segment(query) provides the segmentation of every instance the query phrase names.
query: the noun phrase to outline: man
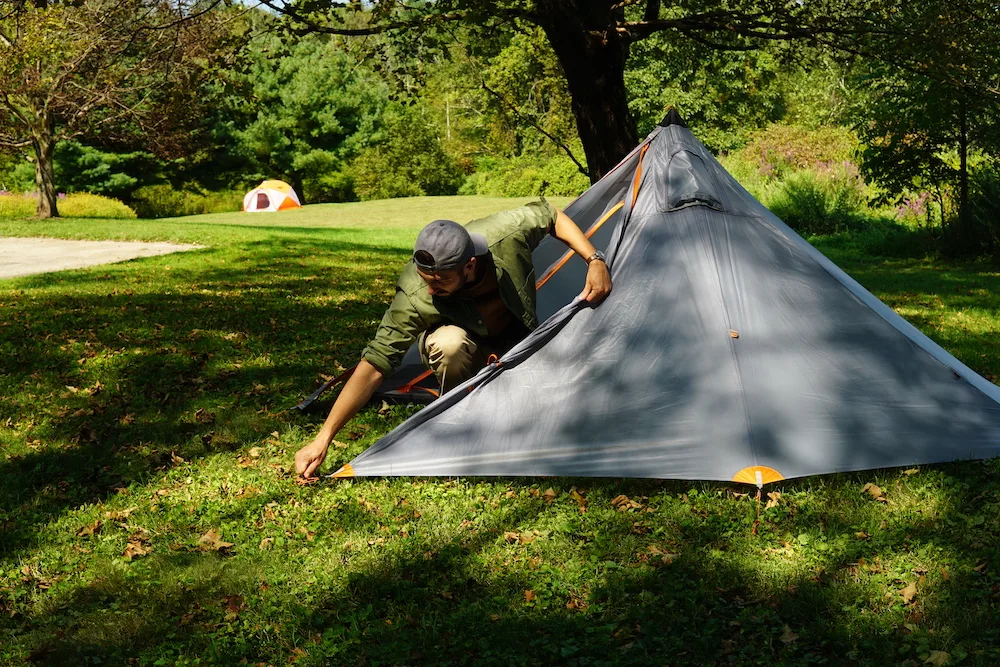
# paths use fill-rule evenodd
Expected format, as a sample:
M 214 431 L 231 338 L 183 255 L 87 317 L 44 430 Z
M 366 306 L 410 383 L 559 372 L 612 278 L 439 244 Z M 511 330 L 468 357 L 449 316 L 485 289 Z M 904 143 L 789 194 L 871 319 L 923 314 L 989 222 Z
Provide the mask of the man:
M 342 390 L 315 440 L 298 451 L 295 458 L 297 472 L 309 479 L 325 459 L 327 451 L 337 432 L 365 406 L 385 377 L 393 371 L 413 342 L 417 341 L 423 362 L 437 375 L 443 393 L 467 380 L 486 364 L 490 355 L 501 356 L 538 325 L 535 309 L 535 275 L 531 254 L 548 232 L 558 238 L 588 263 L 587 279 L 580 298 L 597 305 L 609 294 L 612 284 L 603 253 L 597 251 L 577 225 L 567 215 L 543 200 L 510 211 L 502 212 L 463 226 L 451 221 L 437 219 L 419 233 L 411 260 L 407 263 L 397 283 L 395 296 L 355 371 Z

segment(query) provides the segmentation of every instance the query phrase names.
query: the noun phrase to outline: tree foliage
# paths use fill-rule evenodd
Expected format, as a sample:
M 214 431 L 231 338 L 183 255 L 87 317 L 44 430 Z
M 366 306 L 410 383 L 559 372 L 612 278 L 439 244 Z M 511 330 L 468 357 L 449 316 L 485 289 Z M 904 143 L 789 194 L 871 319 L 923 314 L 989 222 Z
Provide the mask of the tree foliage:
M 322 199 L 332 190 L 343 189 L 342 178 L 337 175 L 344 170 L 347 160 L 378 140 L 382 113 L 388 103 L 388 92 L 385 85 L 328 37 L 313 36 L 284 43 L 274 34 L 256 40 L 252 50 L 255 54 L 245 76 L 252 91 L 251 113 L 245 124 L 234 128 L 233 135 L 245 155 L 263 178 L 279 177 L 288 180 L 300 195 Z
M 19 3 L 0 18 L 0 145 L 10 149 L 30 149 L 35 163 L 40 218 L 57 215 L 52 156 L 58 141 L 82 137 L 98 137 L 106 143 L 141 144 L 165 154 L 178 153 L 188 134 L 185 122 L 197 108 L 197 79 L 208 71 L 221 31 L 212 28 L 208 20 L 220 15 L 208 12 L 196 2 L 161 2 L 157 0 L 78 0 L 70 2 Z M 187 97 L 175 95 L 187 91 Z
M 345 3 L 326 0 L 297 0 L 291 3 L 263 1 L 288 17 L 295 29 L 358 36 L 386 33 L 412 46 L 423 38 L 440 42 L 442 24 L 462 22 L 474 37 L 532 25 L 542 30 L 559 60 L 572 101 L 571 106 L 593 180 L 603 174 L 637 143 L 637 127 L 626 102 L 625 67 L 633 44 L 662 32 L 669 40 L 689 39 L 717 51 L 752 51 L 774 42 L 798 42 L 837 52 L 859 55 L 907 71 L 922 73 L 947 84 L 992 95 L 1000 94 L 997 78 L 996 6 L 987 0 L 952 0 L 947 3 L 907 3 L 902 0 L 824 0 L 820 2 L 787 2 L 776 0 L 692 0 L 682 3 L 642 0 L 621 3 L 616 0 L 508 0 L 501 2 L 482 0 L 445 0 L 429 3 L 401 0 L 375 0 L 370 3 Z

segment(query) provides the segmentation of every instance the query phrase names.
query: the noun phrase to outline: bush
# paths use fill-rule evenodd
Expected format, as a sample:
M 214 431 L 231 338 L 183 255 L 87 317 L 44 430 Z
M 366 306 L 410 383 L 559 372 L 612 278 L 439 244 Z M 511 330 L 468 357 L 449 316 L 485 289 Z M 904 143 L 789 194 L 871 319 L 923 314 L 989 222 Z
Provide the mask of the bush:
M 211 213 L 236 212 L 242 210 L 242 202 L 245 192 L 239 191 L 228 191 L 212 193 L 201 191 L 178 190 L 168 185 L 152 185 L 140 188 L 133 193 L 131 204 L 140 218 L 153 218 L 176 217 Z
M 566 155 L 545 159 L 522 157 L 503 160 L 487 159 L 479 161 L 475 173 L 468 177 L 460 190 L 460 194 L 500 196 L 509 197 L 546 195 L 555 196 L 577 196 L 590 186 L 590 180 L 581 173 L 575 164 Z
M 810 169 L 798 171 L 786 177 L 766 203 L 771 210 L 788 225 L 802 234 L 829 234 L 846 230 L 859 228 L 867 208 L 867 188 L 856 167 L 850 161 L 816 170 Z
M 779 179 L 796 170 L 822 168 L 826 165 L 841 163 L 855 159 L 860 142 L 850 130 L 840 127 L 825 127 L 815 130 L 794 126 L 775 124 L 756 135 L 739 153 L 745 160 L 758 165 L 762 176 Z
M 83 218 L 135 219 L 137 215 L 133 209 L 118 200 L 100 195 L 85 193 L 72 193 L 68 195 L 61 195 L 57 204 L 59 214 L 64 217 Z M 31 194 L 18 195 L 9 193 L 0 195 L 0 217 L 10 217 L 23 218 L 35 216 L 38 201 L 37 195 Z
M 384 141 L 363 151 L 351 164 L 350 171 L 353 178 L 353 190 L 361 200 L 367 200 L 426 195 L 451 195 L 457 193 L 463 176 L 456 160 L 444 151 L 440 141 L 418 109 L 399 109 L 387 114 Z
M 118 200 L 101 195 L 88 193 L 71 193 L 63 200 L 58 203 L 59 212 L 61 216 L 79 218 L 99 218 L 134 219 L 138 217 L 135 211 L 130 207 Z

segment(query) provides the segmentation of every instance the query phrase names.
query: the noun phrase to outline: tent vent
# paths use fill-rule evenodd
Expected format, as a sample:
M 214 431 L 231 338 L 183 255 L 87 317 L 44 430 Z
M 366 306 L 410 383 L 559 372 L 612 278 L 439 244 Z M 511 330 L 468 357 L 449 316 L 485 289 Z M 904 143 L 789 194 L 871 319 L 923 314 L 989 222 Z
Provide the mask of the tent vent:
M 683 149 L 672 156 L 667 169 L 668 205 L 670 211 L 694 205 L 704 205 L 716 210 L 722 210 L 722 204 L 714 192 L 715 188 L 708 169 L 700 157 Z

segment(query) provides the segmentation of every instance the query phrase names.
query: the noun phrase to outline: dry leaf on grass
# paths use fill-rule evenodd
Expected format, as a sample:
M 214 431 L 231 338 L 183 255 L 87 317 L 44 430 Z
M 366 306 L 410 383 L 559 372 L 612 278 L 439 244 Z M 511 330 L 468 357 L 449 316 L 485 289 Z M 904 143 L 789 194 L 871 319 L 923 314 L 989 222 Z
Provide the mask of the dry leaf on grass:
M 536 598 L 535 594 L 533 590 L 524 590 L 524 594 L 525 602 L 528 603 L 534 602 Z
M 546 503 L 550 503 L 559 495 L 552 488 L 548 488 L 542 495 Z
M 207 552 L 214 551 L 221 551 L 235 545 L 232 543 L 226 542 L 221 539 L 221 535 L 217 532 L 213 530 L 209 530 L 199 538 L 198 550 Z
M 780 641 L 786 644 L 790 644 L 794 642 L 798 639 L 798 635 L 793 632 L 790 627 L 786 624 L 784 627 L 782 635 L 780 637 Z
M 122 555 L 129 561 L 148 554 L 151 550 L 147 548 L 141 543 L 137 541 L 130 541 Z
M 917 582 L 911 582 L 900 591 L 903 598 L 904 604 L 912 604 L 917 595 Z
M 79 529 L 76 533 L 77 537 L 82 537 L 91 536 L 99 533 L 102 525 L 102 521 L 98 520 L 91 524 L 83 527 Z
M 949 662 L 950 658 L 950 654 L 944 651 L 932 650 L 928 658 L 924 662 L 935 666 L 936 667 L 941 667 Z
M 574 487 L 571 490 L 569 495 L 571 499 L 577 502 L 580 513 L 586 513 L 587 510 L 585 497 Z
M 887 502 L 887 501 L 884 495 L 884 491 L 877 485 L 871 483 L 867 483 L 862 487 L 861 491 L 868 494 L 877 501 L 883 502 Z
M 768 500 L 765 505 L 765 509 L 770 509 L 778 505 L 781 498 L 781 492 L 770 492 L 767 494 Z

